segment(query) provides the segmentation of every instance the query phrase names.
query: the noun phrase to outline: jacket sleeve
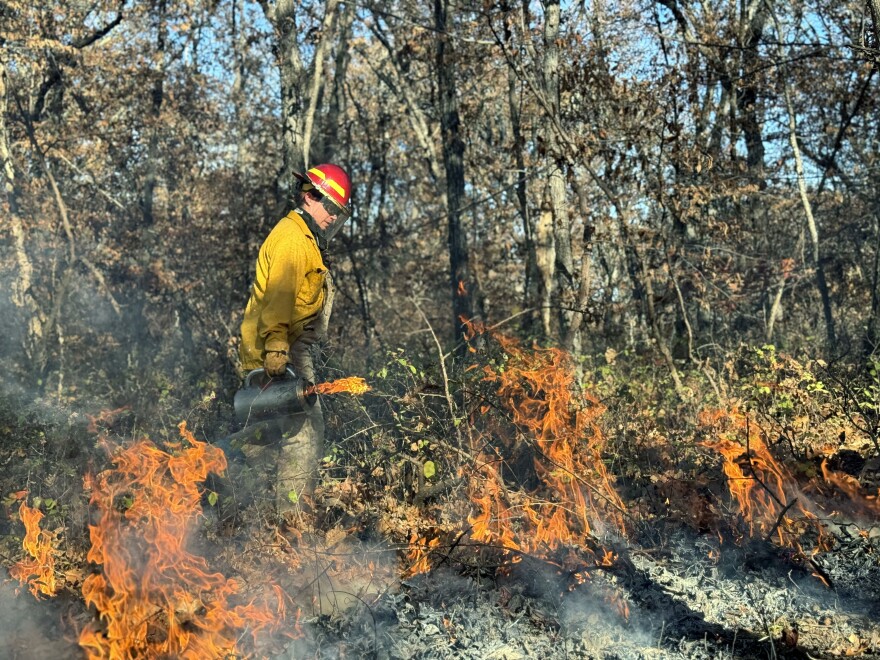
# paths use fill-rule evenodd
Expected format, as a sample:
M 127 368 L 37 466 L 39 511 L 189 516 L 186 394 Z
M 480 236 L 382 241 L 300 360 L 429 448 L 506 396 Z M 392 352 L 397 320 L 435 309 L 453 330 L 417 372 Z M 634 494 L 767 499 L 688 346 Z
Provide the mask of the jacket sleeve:
M 307 257 L 301 237 L 292 236 L 278 242 L 268 254 L 269 264 L 263 299 L 263 305 L 258 324 L 258 331 L 268 345 L 289 347 L 288 332 L 293 321 L 297 296 L 305 278 L 307 267 Z

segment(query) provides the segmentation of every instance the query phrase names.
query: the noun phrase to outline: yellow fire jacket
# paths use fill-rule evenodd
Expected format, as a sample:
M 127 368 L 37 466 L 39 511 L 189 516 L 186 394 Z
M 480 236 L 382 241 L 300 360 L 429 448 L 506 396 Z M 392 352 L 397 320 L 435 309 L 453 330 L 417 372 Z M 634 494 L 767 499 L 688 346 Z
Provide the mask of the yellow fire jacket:
M 281 219 L 267 237 L 261 247 L 256 264 L 255 278 L 241 327 L 240 359 L 242 370 L 249 371 L 263 366 L 264 349 L 267 343 L 276 348 L 289 349 L 303 333 L 304 327 L 318 316 L 324 304 L 324 282 L 326 270 L 315 239 L 302 217 L 296 211 L 292 211 Z

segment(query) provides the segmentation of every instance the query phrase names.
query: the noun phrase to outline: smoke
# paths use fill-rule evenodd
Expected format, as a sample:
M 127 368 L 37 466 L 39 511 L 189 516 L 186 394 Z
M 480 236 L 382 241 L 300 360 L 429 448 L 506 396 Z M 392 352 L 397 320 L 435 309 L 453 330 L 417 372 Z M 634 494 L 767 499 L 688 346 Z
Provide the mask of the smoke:
M 47 658 L 69 658 L 78 656 L 76 644 L 66 637 L 63 621 L 64 609 L 60 604 L 50 601 L 39 602 L 27 594 L 17 594 L 19 590 L 13 584 L 3 579 L 0 583 L 0 638 L 2 642 L 3 657 L 21 660 L 43 660 Z
M 5 384 L 9 379 L 9 372 L 15 373 L 21 366 L 23 362 L 22 348 L 26 334 L 27 320 L 23 318 L 23 310 L 12 302 L 11 296 L 15 285 L 13 277 L 8 273 L 0 272 L 0 291 L 4 292 L 0 297 L 0 354 L 6 367 L 7 377 L 2 380 Z
M 658 623 L 655 617 L 649 617 L 636 607 L 631 610 L 628 618 L 623 617 L 613 602 L 613 593 L 608 585 L 594 584 L 583 586 L 563 599 L 558 610 L 558 617 L 563 636 L 569 639 L 576 640 L 591 654 L 604 657 L 603 651 L 612 648 L 620 648 L 624 645 L 644 649 L 650 649 L 657 646 L 659 631 L 654 628 Z
M 273 522 L 260 518 L 260 506 L 247 509 L 247 519 L 238 522 L 225 542 L 224 554 L 237 576 L 253 588 L 260 589 L 277 587 L 284 595 L 289 619 L 296 619 L 296 625 L 277 631 L 269 645 L 278 647 L 279 658 L 324 657 L 385 657 L 390 649 L 387 631 L 400 623 L 388 609 L 401 592 L 400 567 L 397 549 L 377 535 L 366 530 L 355 531 L 334 525 L 325 530 L 306 525 L 311 531 L 277 528 Z M 212 544 L 203 538 L 202 544 Z

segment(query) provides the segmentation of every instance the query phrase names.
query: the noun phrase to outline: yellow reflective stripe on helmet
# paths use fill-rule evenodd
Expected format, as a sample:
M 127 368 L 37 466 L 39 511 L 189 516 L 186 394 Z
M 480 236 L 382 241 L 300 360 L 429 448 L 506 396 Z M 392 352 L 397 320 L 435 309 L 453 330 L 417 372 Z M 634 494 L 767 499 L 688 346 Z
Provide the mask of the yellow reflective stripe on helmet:
M 346 196 L 346 192 L 344 188 L 332 179 L 327 179 L 325 174 L 320 170 L 316 168 L 313 168 L 307 171 L 316 176 L 327 183 L 331 188 L 339 194 L 343 200 Z

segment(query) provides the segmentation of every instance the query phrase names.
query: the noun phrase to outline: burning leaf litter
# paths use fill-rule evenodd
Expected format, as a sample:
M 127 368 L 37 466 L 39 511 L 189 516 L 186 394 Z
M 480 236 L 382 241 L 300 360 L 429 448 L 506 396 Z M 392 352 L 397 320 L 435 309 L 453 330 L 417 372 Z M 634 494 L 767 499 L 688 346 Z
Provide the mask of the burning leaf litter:
M 787 595 L 765 603 L 756 621 L 721 606 L 728 598 L 711 596 L 714 584 L 726 594 L 738 589 L 739 565 L 725 578 L 721 572 L 739 561 L 749 540 L 785 547 L 823 582 L 837 581 L 846 567 L 834 567 L 832 551 L 842 538 L 826 500 L 846 493 L 850 510 L 876 519 L 878 498 L 863 495 L 859 482 L 822 464 L 820 476 L 805 484 L 776 459 L 752 416 L 735 408 L 702 413 L 703 448 L 718 455 L 736 516 L 715 507 L 710 541 L 698 536 L 680 570 L 706 572 L 689 603 L 707 617 L 688 611 L 672 614 L 684 601 L 669 598 L 691 584 L 639 549 L 630 511 L 610 469 L 602 420 L 606 408 L 578 382 L 570 355 L 557 349 L 527 348 L 511 338 L 471 325 L 471 333 L 484 333 L 499 353 L 473 371 L 491 395 L 475 406 L 458 436 L 470 459 L 456 468 L 471 510 L 456 518 L 467 499 L 409 510 L 400 556 L 409 586 L 442 574 L 452 554 L 488 557 L 505 596 L 483 606 L 521 616 L 510 603 L 525 602 L 526 595 L 511 597 L 532 573 L 548 576 L 544 589 L 579 607 L 596 608 L 596 595 L 604 596 L 604 608 L 629 626 L 656 624 L 654 612 L 676 617 L 678 633 L 703 639 L 712 634 L 719 654 L 738 644 L 753 650 L 775 635 L 795 645 L 818 638 L 830 615 L 802 616 L 797 626 L 782 618 L 791 602 L 783 582 L 772 592 Z M 201 510 L 201 485 L 208 473 L 222 471 L 226 462 L 215 448 L 196 441 L 181 424 L 182 442 L 162 450 L 145 440 L 112 452 L 113 468 L 86 479 L 95 518 L 88 559 L 100 569 L 82 582 L 82 598 L 98 612 L 99 620 L 81 631 L 79 642 L 89 657 L 220 657 L 230 653 L 248 657 L 281 630 L 299 631 L 289 588 L 228 578 L 189 548 L 188 540 Z M 360 552 L 347 538 L 351 531 L 337 527 L 326 533 L 323 572 L 329 594 L 349 572 L 386 596 L 370 601 L 376 612 L 390 606 L 401 626 L 411 619 L 405 602 L 386 586 L 393 581 L 394 565 L 382 579 L 371 559 L 352 569 L 340 557 Z M 26 531 L 23 547 L 29 557 L 10 569 L 38 597 L 58 591 L 57 534 L 39 528 L 43 513 L 22 502 L 18 512 Z M 470 635 L 439 605 L 436 622 L 425 624 L 416 644 L 481 644 L 480 635 Z M 289 570 L 301 570 L 307 543 L 297 530 L 278 538 L 278 554 Z M 364 393 L 371 389 L 362 378 L 348 378 L 313 386 L 315 394 Z M 859 561 L 877 562 L 870 529 L 860 528 L 851 546 Z M 865 625 L 846 633 L 858 640 L 844 650 L 848 653 L 878 647 Z M 709 621 L 734 621 L 765 633 L 729 635 Z M 562 613 L 535 616 L 529 615 L 537 627 L 568 625 Z M 358 497 L 358 485 L 346 479 L 337 488 L 340 501 Z M 587 653 L 603 640 L 571 646 Z M 426 621 L 432 608 L 426 603 L 415 620 Z M 515 653 L 513 639 L 498 648 Z M 358 511 L 365 512 L 370 504 L 360 501 Z M 773 566 L 763 578 L 771 585 Z M 666 550 L 684 558 L 687 551 Z
M 9 571 L 11 576 L 23 584 L 27 583 L 29 590 L 35 597 L 46 596 L 54 596 L 58 588 L 55 572 L 55 562 L 57 551 L 57 536 L 53 533 L 40 528 L 40 522 L 44 516 L 42 512 L 27 505 L 26 501 L 22 501 L 19 510 L 19 516 L 25 528 L 26 533 L 22 544 L 23 548 L 30 557 L 15 564 Z M 21 491 L 22 497 L 26 497 L 28 491 Z
M 288 619 L 283 595 L 267 584 L 267 592 L 247 601 L 238 582 L 210 569 L 205 558 L 190 552 L 187 546 L 201 510 L 199 486 L 210 472 L 222 472 L 227 465 L 221 450 L 196 440 L 181 423 L 180 431 L 184 441 L 168 453 L 143 440 L 112 455 L 115 469 L 98 474 L 90 502 L 99 514 L 98 524 L 90 526 L 92 546 L 87 558 L 102 568 L 83 582 L 82 591 L 86 604 L 95 606 L 105 629 L 90 625 L 80 636 L 80 643 L 89 658 L 120 657 L 229 657 L 257 644 L 261 635 L 275 632 Z M 120 502 L 125 511 L 120 516 Z
M 845 494 L 844 506 L 864 520 L 876 519 L 878 510 L 876 497 L 866 497 L 860 493 L 858 482 L 848 475 L 831 470 L 823 459 L 820 474 L 802 486 L 792 473 L 775 459 L 764 441 L 760 427 L 753 423 L 748 415 L 735 408 L 728 411 L 704 411 L 699 423 L 714 436 L 700 444 L 718 452 L 723 458 L 723 468 L 730 494 L 736 503 L 745 529 L 735 531 L 740 537 L 735 539 L 740 545 L 744 539 L 760 539 L 794 551 L 793 558 L 809 566 L 814 576 L 829 587 L 829 577 L 816 560 L 833 549 L 840 537 L 832 531 L 846 522 L 837 508 L 826 509 L 810 494 L 821 495 L 830 489 L 833 494 Z
M 257 597 L 244 595 L 241 583 L 209 568 L 207 559 L 188 550 L 201 510 L 199 485 L 209 473 L 225 470 L 225 459 L 221 450 L 195 440 L 183 423 L 179 429 L 184 440 L 165 452 L 146 440 L 110 450 L 113 467 L 88 480 L 92 493 L 90 502 L 96 514 L 96 522 L 89 527 L 91 546 L 86 559 L 101 569 L 83 580 L 81 591 L 85 604 L 94 607 L 100 621 L 83 628 L 78 642 L 88 658 L 177 657 L 207 658 L 238 657 L 255 648 L 263 636 L 277 632 L 282 625 L 296 624 L 286 609 L 286 596 L 270 584 Z M 54 590 L 53 537 L 37 527 L 42 515 L 22 504 L 22 519 L 28 531 L 25 547 L 36 556 L 34 561 L 14 567 L 16 577 L 30 579 L 31 589 L 47 594 Z M 38 572 L 39 580 L 29 577 Z
M 570 356 L 557 348 L 524 348 L 518 341 L 471 323 L 470 338 L 485 332 L 501 347 L 504 363 L 482 367 L 482 381 L 491 385 L 510 418 L 510 425 L 487 423 L 479 417 L 490 410 L 485 404 L 470 422 L 474 430 L 471 440 L 471 453 L 477 458 L 469 475 L 468 492 L 478 511 L 468 517 L 466 533 L 473 542 L 499 548 L 505 560 L 501 570 L 507 570 L 527 557 L 547 563 L 561 574 L 571 575 L 569 590 L 588 580 L 591 567 L 608 567 L 614 562 L 614 552 L 602 546 L 596 529 L 601 528 L 601 536 L 626 537 L 626 509 L 602 460 L 606 440 L 597 422 L 606 409 L 594 398 L 578 389 Z M 530 490 L 510 488 L 502 473 L 507 470 L 511 438 L 526 437 L 532 462 L 524 471 L 534 470 L 538 485 Z M 427 571 L 431 565 L 427 558 L 438 545 L 439 538 L 414 537 L 410 546 L 411 574 Z M 607 598 L 624 617 L 629 608 L 620 594 L 608 593 Z

